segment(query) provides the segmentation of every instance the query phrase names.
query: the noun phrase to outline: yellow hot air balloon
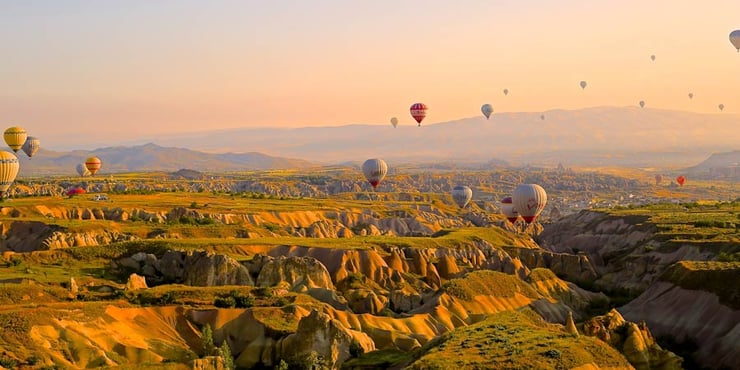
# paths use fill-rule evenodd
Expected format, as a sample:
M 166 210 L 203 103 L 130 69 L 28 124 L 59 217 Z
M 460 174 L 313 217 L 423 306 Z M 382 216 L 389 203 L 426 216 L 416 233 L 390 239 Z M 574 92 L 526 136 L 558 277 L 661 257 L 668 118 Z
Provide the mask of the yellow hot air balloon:
M 4 197 L 7 191 L 14 181 L 18 173 L 19 169 L 19 163 L 17 157 L 12 153 L 5 151 L 0 151 L 0 200 Z
M 85 166 L 87 169 L 91 174 L 91 175 L 95 175 L 97 171 L 101 168 L 102 163 L 100 159 L 96 157 L 88 157 L 85 162 Z
M 27 131 L 21 127 L 14 126 L 6 129 L 4 133 L 4 139 L 7 145 L 15 152 L 16 152 L 20 149 L 26 141 L 27 137 Z

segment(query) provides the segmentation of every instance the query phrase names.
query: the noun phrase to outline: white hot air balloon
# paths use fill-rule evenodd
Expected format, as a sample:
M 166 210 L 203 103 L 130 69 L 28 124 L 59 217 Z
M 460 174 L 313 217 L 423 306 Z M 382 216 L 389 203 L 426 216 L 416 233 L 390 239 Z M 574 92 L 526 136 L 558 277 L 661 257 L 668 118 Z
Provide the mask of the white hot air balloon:
M 718 107 L 720 110 L 721 111 L 723 111 L 724 107 L 724 104 L 719 104 Z
M 730 33 L 729 37 L 730 41 L 735 48 L 736 48 L 739 53 L 740 51 L 740 30 L 735 30 Z
M 468 204 L 472 198 L 472 190 L 467 186 L 463 186 L 459 185 L 454 187 L 451 194 L 454 201 L 460 208 L 464 208 Z
M 547 201 L 547 195 L 544 189 L 540 186 L 536 184 L 521 184 L 514 190 L 512 198 L 514 208 L 527 224 L 534 222 L 546 205 Z
M 502 200 L 501 208 L 502 212 L 510 223 L 515 224 L 519 216 L 517 212 L 514 208 L 513 201 L 511 197 L 507 197 Z
M 388 170 L 386 162 L 381 159 L 373 158 L 365 161 L 362 166 L 362 170 L 364 175 L 373 188 L 376 189 L 377 187 L 386 175 Z
M 580 81 L 580 87 L 583 89 L 585 89 L 587 85 L 587 82 L 585 81 Z
M 19 169 L 19 163 L 17 157 L 12 153 L 5 151 L 0 151 L 0 199 L 4 198 L 8 190 L 13 183 L 18 173 Z
M 639 103 L 640 107 L 643 108 L 644 108 L 645 104 L 645 102 L 641 100 Z
M 92 175 L 91 174 L 87 168 L 84 163 L 80 163 L 76 166 L 76 170 L 79 176 L 83 177 L 88 176 Z
M 396 128 L 398 124 L 398 118 L 396 117 L 392 117 L 390 120 L 390 122 L 394 128 Z
M 490 116 L 493 112 L 493 108 L 490 103 L 489 105 L 487 102 L 487 104 L 483 104 L 481 108 L 481 111 L 486 118 L 489 119 Z

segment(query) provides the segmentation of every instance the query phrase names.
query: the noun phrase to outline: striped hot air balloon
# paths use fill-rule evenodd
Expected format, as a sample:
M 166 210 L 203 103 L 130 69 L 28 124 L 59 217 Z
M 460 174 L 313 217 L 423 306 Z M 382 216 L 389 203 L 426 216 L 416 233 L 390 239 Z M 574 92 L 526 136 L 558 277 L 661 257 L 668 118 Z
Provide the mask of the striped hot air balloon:
M 3 198 L 14 181 L 18 173 L 19 169 L 19 163 L 17 157 L 12 153 L 5 151 L 0 151 L 0 198 Z
M 365 160 L 362 166 L 362 171 L 367 180 L 375 190 L 377 187 L 387 174 L 388 168 L 386 163 L 384 160 L 376 158 Z
M 40 140 L 35 137 L 29 136 L 26 140 L 22 147 L 22 150 L 26 153 L 29 158 L 29 159 L 37 152 L 40 147 Z
M 410 108 L 410 112 L 413 118 L 417 121 L 419 127 L 421 124 L 422 120 L 426 117 L 426 113 L 428 109 L 428 108 L 425 104 L 421 103 L 413 103 Z
M 102 164 L 101 160 L 97 157 L 93 157 L 86 158 L 85 165 L 86 169 L 90 172 L 91 175 L 95 175 L 96 173 L 101 168 Z
M 25 129 L 21 127 L 16 126 L 7 128 L 4 132 L 4 139 L 7 145 L 16 153 L 23 145 L 26 141 L 27 137 L 27 133 Z

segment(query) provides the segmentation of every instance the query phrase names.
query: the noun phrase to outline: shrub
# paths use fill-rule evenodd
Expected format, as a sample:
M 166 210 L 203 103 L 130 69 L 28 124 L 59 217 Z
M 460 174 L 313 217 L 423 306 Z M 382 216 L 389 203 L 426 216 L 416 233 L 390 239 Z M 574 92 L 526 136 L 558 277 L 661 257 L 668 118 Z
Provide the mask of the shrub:
M 560 359 L 561 357 L 561 353 L 559 350 L 555 349 L 551 349 L 547 351 L 544 354 L 545 357 L 556 359 Z
M 236 306 L 236 302 L 234 298 L 230 296 L 225 296 L 227 297 L 216 297 L 214 301 L 214 306 L 215 306 L 219 308 L 233 308 Z

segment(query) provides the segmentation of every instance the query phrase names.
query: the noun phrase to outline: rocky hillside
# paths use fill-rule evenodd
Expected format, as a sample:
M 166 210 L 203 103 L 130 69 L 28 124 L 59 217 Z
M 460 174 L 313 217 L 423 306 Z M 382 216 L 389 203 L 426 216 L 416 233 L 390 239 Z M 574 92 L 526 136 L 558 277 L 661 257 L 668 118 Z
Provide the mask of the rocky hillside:
M 656 335 L 673 338 L 684 348 L 692 363 L 715 368 L 732 368 L 740 364 L 740 354 L 737 350 L 737 346 L 740 341 L 740 296 L 736 283 L 740 278 L 740 263 L 704 262 L 680 262 L 673 265 L 647 290 L 636 299 L 619 309 L 625 317 L 631 320 L 646 322 Z

